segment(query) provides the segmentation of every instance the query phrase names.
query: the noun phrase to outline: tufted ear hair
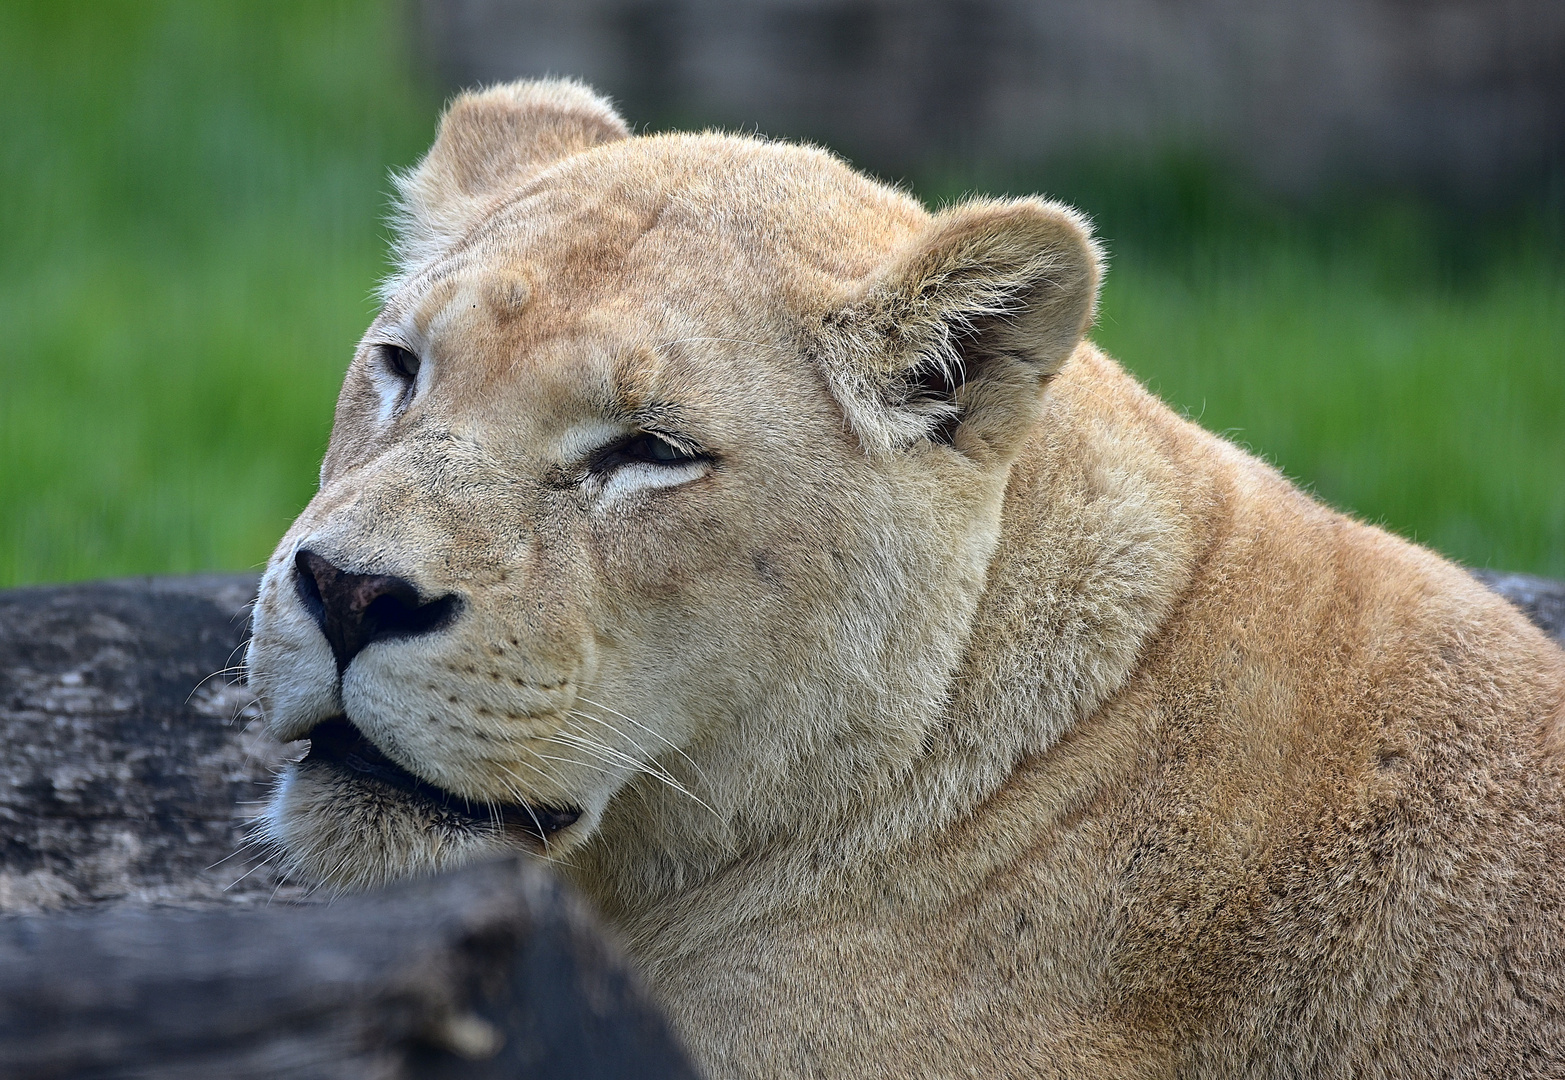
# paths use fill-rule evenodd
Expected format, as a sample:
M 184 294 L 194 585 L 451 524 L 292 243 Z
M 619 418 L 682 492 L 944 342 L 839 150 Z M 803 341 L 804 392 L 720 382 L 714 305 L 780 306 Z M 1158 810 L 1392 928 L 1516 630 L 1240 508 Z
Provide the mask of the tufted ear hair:
M 941 442 L 978 457 L 1008 457 L 1019 449 L 1037 413 L 1041 389 L 1070 356 L 1094 317 L 1102 259 L 1084 216 L 1057 203 L 1033 198 L 1012 200 L 975 200 L 944 210 L 845 307 L 824 314 L 816 325 L 817 348 L 831 388 L 867 452 L 892 453 L 926 439 Z
M 395 231 L 395 254 L 403 276 L 449 247 L 500 198 L 554 162 L 595 145 L 628 137 L 627 126 L 608 101 L 575 80 L 519 81 L 459 95 L 443 114 L 434 146 L 412 170 L 394 177 L 399 196 L 392 220 Z

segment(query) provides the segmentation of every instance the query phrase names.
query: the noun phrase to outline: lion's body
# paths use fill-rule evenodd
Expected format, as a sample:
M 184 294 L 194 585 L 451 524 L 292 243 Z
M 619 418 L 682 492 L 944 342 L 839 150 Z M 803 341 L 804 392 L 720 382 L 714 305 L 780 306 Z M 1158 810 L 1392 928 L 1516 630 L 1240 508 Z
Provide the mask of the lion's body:
M 662 998 L 723 1076 L 1565 1076 L 1565 788 L 1545 741 L 1563 697 L 1565 657 L 1503 602 L 1431 554 L 1324 509 L 1265 467 L 1175 416 L 1086 349 L 1057 379 L 1036 440 L 1013 470 L 1003 537 L 940 747 L 907 786 L 867 805 L 852 846 L 837 839 L 827 869 L 789 844 L 628 921 Z M 1088 671 L 1106 631 L 1149 626 L 1127 677 L 1069 683 L 1061 674 Z M 908 800 L 923 808 L 946 802 L 950 823 L 907 836 Z M 1161 570 L 1155 591 L 1126 566 Z M 1060 715 L 1073 698 L 1085 715 Z
M 258 609 L 251 670 L 280 737 L 343 740 L 341 716 L 385 754 L 391 787 L 315 752 L 281 786 L 265 827 L 301 872 L 350 887 L 460 861 L 519 842 L 500 825 L 463 820 L 426 785 L 527 811 L 545 848 L 616 923 L 686 1040 L 715 1077 L 1565 1076 L 1565 774 L 1555 749 L 1565 717 L 1565 654 L 1456 566 L 1315 503 L 1262 463 L 1176 416 L 1081 338 L 1096 294 L 1097 260 L 1078 218 L 1039 201 L 969 204 L 934 216 L 817 152 L 713 135 L 634 139 L 584 90 L 521 85 L 462 100 L 408 190 L 404 270 L 346 383 L 320 494 L 278 549 Z M 375 636 L 359 627 L 374 591 L 442 613 Z M 378 344 L 418 353 L 424 366 L 398 384 Z

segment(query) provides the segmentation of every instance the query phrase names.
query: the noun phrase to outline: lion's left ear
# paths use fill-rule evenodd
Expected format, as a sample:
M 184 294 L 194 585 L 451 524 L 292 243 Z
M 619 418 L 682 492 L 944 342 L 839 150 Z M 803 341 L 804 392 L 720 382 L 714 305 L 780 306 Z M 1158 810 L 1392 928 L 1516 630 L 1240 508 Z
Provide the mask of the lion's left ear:
M 416 167 L 395 179 L 400 198 L 392 220 L 396 233 L 396 256 L 404 275 L 441 252 L 462 236 L 496 201 L 557 160 L 599 144 L 625 138 L 630 132 L 608 101 L 574 80 L 517 81 L 459 95 L 443 114 L 434 146 Z
M 972 201 L 938 213 L 918 237 L 847 306 L 820 316 L 812 336 L 832 390 L 867 451 L 888 454 L 923 440 L 937 440 L 982 457 L 1008 457 L 1019 448 L 1036 415 L 1042 387 L 1063 365 L 1093 320 L 1102 260 L 1084 217 L 1065 206 L 1038 199 Z

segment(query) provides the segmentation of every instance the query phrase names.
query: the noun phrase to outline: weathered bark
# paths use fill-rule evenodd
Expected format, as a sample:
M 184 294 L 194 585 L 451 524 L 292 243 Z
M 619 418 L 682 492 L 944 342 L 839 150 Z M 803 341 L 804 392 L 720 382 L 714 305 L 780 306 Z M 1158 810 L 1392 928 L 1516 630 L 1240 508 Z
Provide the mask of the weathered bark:
M 256 1080 L 275 1077 L 356 1080 L 407 1078 L 681 1078 L 694 1076 L 663 1022 L 576 900 L 535 865 L 507 860 L 314 907 L 152 912 L 114 907 L 86 913 L 19 917 L 0 923 L 0 1075 L 17 1080 L 64 1077 Z
M 274 874 L 241 855 L 244 818 L 254 811 L 285 751 L 262 736 L 249 693 L 222 672 L 237 664 L 257 579 L 251 575 L 113 581 L 0 591 L 0 826 L 0 911 L 36 911 L 114 901 L 147 903 L 250 902 L 267 900 L 279 886 Z

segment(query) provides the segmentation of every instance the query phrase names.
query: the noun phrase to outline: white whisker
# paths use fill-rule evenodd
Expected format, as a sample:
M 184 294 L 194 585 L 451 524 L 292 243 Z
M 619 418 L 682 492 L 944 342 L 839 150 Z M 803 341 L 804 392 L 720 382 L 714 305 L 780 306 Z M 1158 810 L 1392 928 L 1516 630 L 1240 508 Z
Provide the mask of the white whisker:
M 221 890 L 225 893 L 239 884 L 249 876 L 268 864 L 269 860 L 262 860 Z
M 690 799 L 721 820 L 721 815 L 708 803 L 692 792 L 664 769 L 654 763 L 644 762 L 585 737 L 564 732 L 559 732 L 549 737 L 549 741 L 573 747 L 596 757 L 607 765 L 624 767 L 633 772 L 651 777 Z
M 629 716 L 602 703 L 578 693 L 578 700 L 598 709 L 603 710 L 631 724 L 662 742 L 685 760 L 710 788 L 710 782 L 698 765 L 684 750 L 661 733 Z
M 547 741 L 575 747 L 591 754 L 608 764 L 618 764 L 632 769 L 672 780 L 665 772 L 650 762 L 644 761 L 592 738 L 580 734 L 561 731 L 549 737 Z
M 639 760 L 645 760 L 650 763 L 654 761 L 653 756 L 637 741 L 604 719 L 576 709 L 571 709 L 568 714 L 572 717 L 592 721 L 607 729 L 629 745 L 642 756 Z M 583 733 L 578 733 L 578 737 L 590 738 Z

